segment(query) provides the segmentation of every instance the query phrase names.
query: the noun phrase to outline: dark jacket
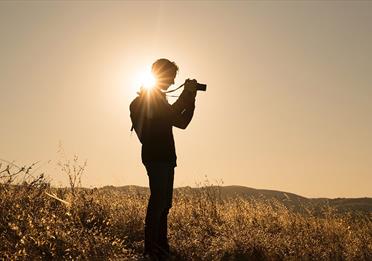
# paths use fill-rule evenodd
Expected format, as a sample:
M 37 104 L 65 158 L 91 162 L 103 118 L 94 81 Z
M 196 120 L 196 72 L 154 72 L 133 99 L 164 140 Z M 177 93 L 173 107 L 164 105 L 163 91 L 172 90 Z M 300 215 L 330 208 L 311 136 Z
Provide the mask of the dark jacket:
M 146 91 L 141 91 L 137 97 L 130 103 L 130 115 L 134 129 L 142 145 L 142 161 L 145 166 L 155 163 L 168 163 L 176 167 L 176 158 L 175 146 L 172 129 L 173 126 L 183 129 L 186 128 L 192 119 L 195 107 L 195 93 L 184 90 L 174 104 L 170 105 L 167 100 L 165 94 L 157 89 L 155 89 L 150 92 Z

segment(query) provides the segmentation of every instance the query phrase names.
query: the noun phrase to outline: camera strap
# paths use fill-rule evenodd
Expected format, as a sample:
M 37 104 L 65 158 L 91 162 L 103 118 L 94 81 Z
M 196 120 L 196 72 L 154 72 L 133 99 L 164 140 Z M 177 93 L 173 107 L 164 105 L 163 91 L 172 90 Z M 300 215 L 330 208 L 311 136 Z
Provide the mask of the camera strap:
M 178 95 L 165 95 L 168 97 L 175 97 L 175 98 L 180 96 Z
M 174 89 L 172 90 L 162 92 L 164 93 L 170 93 L 175 91 L 179 89 L 185 85 L 183 84 Z

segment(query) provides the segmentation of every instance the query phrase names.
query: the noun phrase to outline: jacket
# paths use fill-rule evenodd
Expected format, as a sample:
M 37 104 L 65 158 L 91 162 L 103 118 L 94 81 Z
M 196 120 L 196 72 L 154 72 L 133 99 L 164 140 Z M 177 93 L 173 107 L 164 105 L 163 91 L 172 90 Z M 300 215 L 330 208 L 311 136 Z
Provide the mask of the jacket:
M 184 90 L 174 104 L 169 104 L 164 93 L 156 88 L 150 91 L 141 91 L 137 97 L 130 103 L 130 114 L 132 125 L 142 145 L 141 153 L 142 163 L 146 166 L 156 163 L 167 163 L 177 167 L 177 158 L 175 148 L 175 144 L 172 130 L 173 126 L 183 129 L 186 128 L 192 119 L 195 107 L 195 93 Z

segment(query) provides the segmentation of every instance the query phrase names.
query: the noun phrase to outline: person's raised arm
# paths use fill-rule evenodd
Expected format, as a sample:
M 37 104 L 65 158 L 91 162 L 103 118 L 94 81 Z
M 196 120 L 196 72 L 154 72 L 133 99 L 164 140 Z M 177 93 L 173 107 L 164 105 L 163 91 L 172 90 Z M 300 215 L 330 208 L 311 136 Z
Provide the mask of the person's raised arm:
M 195 100 L 197 83 L 196 80 L 186 80 L 184 89 L 177 101 L 171 105 L 171 111 L 172 125 L 179 128 L 184 129 L 186 128 L 192 119 L 195 107 Z

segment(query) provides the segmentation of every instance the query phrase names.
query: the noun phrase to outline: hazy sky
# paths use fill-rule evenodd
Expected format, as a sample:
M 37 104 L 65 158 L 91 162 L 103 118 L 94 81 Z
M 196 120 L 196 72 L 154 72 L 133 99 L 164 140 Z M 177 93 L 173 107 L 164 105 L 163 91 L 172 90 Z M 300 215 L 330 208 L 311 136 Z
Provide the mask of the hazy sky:
M 181 67 L 175 83 L 180 84 L 187 78 L 194 78 L 209 85 L 206 93 L 198 93 L 194 118 L 186 130 L 174 129 L 178 159 L 175 181 L 176 186 L 194 186 L 207 178 L 213 183 L 220 179 L 227 185 L 242 185 L 256 188 L 281 190 L 311 197 L 372 197 L 372 2 L 343 1 L 287 2 L 207 2 L 106 2 L 91 1 L 72 2 L 4 2 L 0 3 L 0 158 L 22 165 L 38 161 L 56 185 L 65 185 L 66 179 L 58 170 L 56 163 L 61 156 L 57 152 L 60 141 L 68 158 L 76 154 L 89 161 L 83 181 L 84 186 L 120 185 L 133 184 L 147 186 L 147 177 L 140 158 L 140 144 L 135 134 L 130 133 L 129 103 L 136 96 L 136 75 L 150 65 L 156 58 L 166 57 L 176 62 Z

